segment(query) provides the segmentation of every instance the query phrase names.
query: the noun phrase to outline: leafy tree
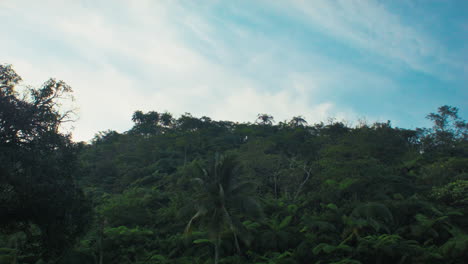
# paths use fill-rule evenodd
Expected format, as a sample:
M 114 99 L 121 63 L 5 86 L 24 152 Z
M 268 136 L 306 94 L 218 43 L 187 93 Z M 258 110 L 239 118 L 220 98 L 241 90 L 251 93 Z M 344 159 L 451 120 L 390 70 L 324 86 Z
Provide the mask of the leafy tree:
M 468 180 L 458 180 L 441 187 L 437 187 L 433 188 L 431 195 L 434 198 L 451 206 L 459 207 L 464 208 L 468 207 Z
M 159 131 L 158 124 L 160 120 L 160 114 L 154 111 L 151 111 L 147 113 L 143 113 L 142 111 L 135 111 L 132 117 L 132 121 L 136 124 L 132 130 L 136 133 L 147 135 L 155 134 Z
M 447 137 L 462 138 L 467 139 L 468 134 L 468 124 L 462 119 L 458 115 L 458 108 L 450 106 L 445 105 L 438 108 L 438 113 L 431 113 L 426 117 L 430 120 L 433 121 L 434 125 L 432 129 L 436 134 L 440 141 L 447 140 Z
M 174 123 L 174 119 L 170 113 L 166 112 L 160 114 L 160 121 L 159 119 L 160 124 L 164 127 L 170 128 L 173 124 Z
M 60 107 L 62 101 L 70 98 L 71 88 L 64 82 L 51 79 L 44 83 L 40 89 L 27 88 L 22 94 L 15 89 L 21 79 L 9 65 L 0 65 L 0 216 L 0 232 L 8 234 L 20 232 L 25 233 L 27 242 L 22 250 L 33 254 L 35 259 L 58 259 L 67 248 L 71 247 L 78 236 L 86 227 L 87 216 L 89 211 L 88 204 L 80 188 L 76 185 L 73 177 L 77 168 L 76 158 L 77 148 L 70 140 L 70 135 L 61 133 L 60 129 L 62 124 L 71 120 L 72 111 L 62 111 Z
M 468 139 L 468 123 L 460 117 L 458 115 L 458 108 L 445 105 L 438 108 L 438 113 L 430 113 L 426 118 L 433 122 L 433 127 L 430 129 L 423 129 L 419 131 L 424 135 L 422 137 L 423 151 L 439 153 L 438 155 L 445 153 L 453 156 L 455 152 L 463 151 L 466 147 L 466 143 Z M 458 148 L 457 146 L 461 144 Z

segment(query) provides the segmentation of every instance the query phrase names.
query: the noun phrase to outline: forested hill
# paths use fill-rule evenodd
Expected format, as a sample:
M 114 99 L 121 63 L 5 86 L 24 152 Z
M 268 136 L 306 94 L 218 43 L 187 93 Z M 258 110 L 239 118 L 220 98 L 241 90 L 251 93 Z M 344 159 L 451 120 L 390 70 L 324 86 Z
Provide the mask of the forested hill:
M 30 91 L 31 101 L 19 96 L 13 90 L 20 79 L 12 69 L 2 66 L 0 115 L 0 263 L 126 264 L 187 263 L 245 263 L 268 264 L 319 263 L 368 263 L 391 264 L 426 263 L 463 264 L 468 258 L 468 152 L 467 123 L 459 117 L 455 107 L 443 106 L 427 116 L 434 124 L 432 128 L 411 130 L 392 127 L 391 123 L 362 124 L 352 128 L 341 122 L 309 124 L 300 116 L 278 124 L 268 114 L 260 114 L 255 123 L 238 123 L 194 117 L 187 113 L 177 118 L 168 113 L 136 111 L 132 117 L 134 128 L 124 133 L 110 131 L 98 133 L 90 144 L 72 142 L 69 136 L 59 133 L 58 129 L 65 116 L 58 111 L 55 101 L 72 90 L 63 83 L 50 80 L 40 89 Z
M 211 263 L 219 250 L 220 263 L 464 263 L 468 255 L 468 166 L 466 125 L 457 118 L 455 108 L 441 107 L 437 113 L 427 116 L 435 123 L 432 129 L 412 130 L 393 128 L 390 123 L 378 123 L 351 128 L 340 122 L 309 125 L 300 116 L 273 126 L 272 116 L 262 114 L 254 124 L 214 121 L 207 117 L 197 118 L 187 114 L 175 119 L 169 113 L 137 112 L 133 115 L 134 127 L 124 134 L 110 131 L 98 134 L 91 144 L 82 146 L 78 181 L 95 204 L 95 225 L 77 248 L 73 256 L 80 263 L 100 254 L 98 240 L 103 239 L 102 253 L 107 263 Z

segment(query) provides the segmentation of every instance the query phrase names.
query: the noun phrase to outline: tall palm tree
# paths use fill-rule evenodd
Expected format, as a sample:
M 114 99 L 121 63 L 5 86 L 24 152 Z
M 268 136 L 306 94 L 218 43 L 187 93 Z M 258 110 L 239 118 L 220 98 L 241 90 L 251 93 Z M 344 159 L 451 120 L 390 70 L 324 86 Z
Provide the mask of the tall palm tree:
M 289 125 L 292 127 L 301 127 L 307 125 L 307 122 L 303 116 L 296 116 L 294 117 L 290 120 Z
M 273 117 L 272 115 L 264 114 L 258 114 L 256 123 L 264 125 L 272 125 L 274 121 L 275 122 Z
M 233 236 L 235 245 L 238 253 L 240 253 L 240 248 L 238 238 L 241 238 L 247 245 L 249 239 L 246 230 L 240 221 L 244 217 L 256 217 L 260 216 L 260 209 L 258 204 L 253 197 L 255 186 L 248 182 L 241 182 L 239 178 L 239 167 L 236 159 L 232 156 L 223 156 L 216 153 L 214 165 L 208 171 L 200 167 L 202 178 L 195 178 L 199 188 L 196 198 L 196 205 L 197 211 L 188 223 L 185 232 L 190 233 L 193 224 L 197 221 L 203 229 L 207 231 L 214 245 L 215 255 L 215 264 L 219 262 L 219 252 L 221 241 L 221 235 L 223 231 L 230 230 Z

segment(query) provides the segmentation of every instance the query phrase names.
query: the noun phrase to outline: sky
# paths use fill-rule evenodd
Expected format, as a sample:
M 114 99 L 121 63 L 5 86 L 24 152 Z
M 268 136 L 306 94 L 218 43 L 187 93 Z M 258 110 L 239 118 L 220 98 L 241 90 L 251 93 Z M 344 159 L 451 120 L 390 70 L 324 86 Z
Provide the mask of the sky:
M 263 0 L 222 1 L 218 0 L 185 1 L 143 0 L 0 0 L 1 33 L 0 38 L 0 64 L 11 64 L 24 80 L 22 84 L 38 87 L 50 77 L 63 80 L 73 88 L 75 100 L 73 104 L 78 116 L 72 132 L 75 140 L 89 141 L 99 131 L 113 130 L 124 132 L 132 127 L 131 115 L 136 110 L 174 113 L 176 117 L 187 112 L 197 117 L 208 116 L 215 120 L 254 122 L 259 113 L 272 114 L 277 123 L 301 114 L 310 124 L 335 119 L 353 125 L 365 120 L 369 123 L 391 121 L 393 126 L 412 129 L 431 125 L 424 117 L 444 104 L 458 107 L 460 116 L 466 119 L 468 115 L 468 2 L 464 0 L 291 0 L 287 1 Z

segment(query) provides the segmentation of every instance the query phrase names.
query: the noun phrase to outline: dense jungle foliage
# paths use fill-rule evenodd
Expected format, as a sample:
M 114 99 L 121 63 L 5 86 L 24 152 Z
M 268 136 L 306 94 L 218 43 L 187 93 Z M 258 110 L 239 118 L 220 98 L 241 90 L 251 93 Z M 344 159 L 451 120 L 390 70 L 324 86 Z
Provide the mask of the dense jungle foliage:
M 98 133 L 90 143 L 72 142 L 69 135 L 59 132 L 60 125 L 69 119 L 69 112 L 61 112 L 59 100 L 72 91 L 65 83 L 51 79 L 39 89 L 31 89 L 23 97 L 14 89 L 21 79 L 9 65 L 0 67 L 0 263 L 46 263 L 81 264 L 134 263 L 145 264 L 168 263 L 249 263 L 264 264 L 331 263 L 349 264 L 368 263 L 390 264 L 425 263 L 467 263 L 468 255 L 468 125 L 459 116 L 456 107 L 443 106 L 427 116 L 433 123 L 433 127 L 413 130 L 392 127 L 391 122 L 368 124 L 362 123 L 354 127 L 332 120 L 327 123 L 309 124 L 300 116 L 275 124 L 272 116 L 260 114 L 254 123 L 239 123 L 195 117 L 187 113 L 177 118 L 168 113 L 136 111 L 132 117 L 134 126 L 124 134 L 111 130 Z

